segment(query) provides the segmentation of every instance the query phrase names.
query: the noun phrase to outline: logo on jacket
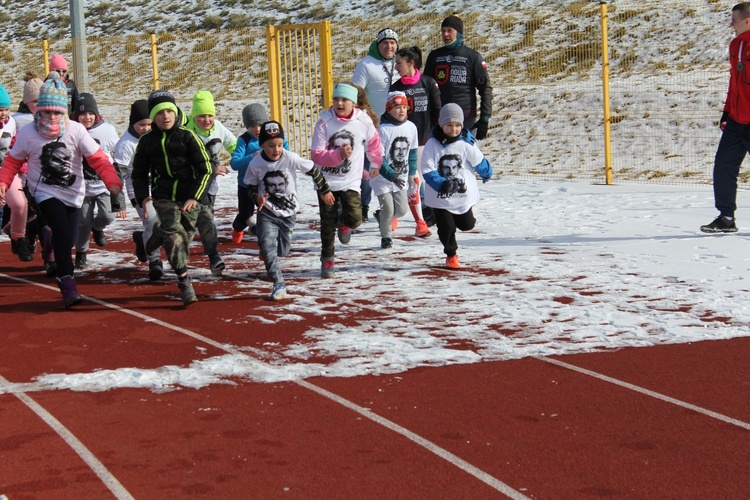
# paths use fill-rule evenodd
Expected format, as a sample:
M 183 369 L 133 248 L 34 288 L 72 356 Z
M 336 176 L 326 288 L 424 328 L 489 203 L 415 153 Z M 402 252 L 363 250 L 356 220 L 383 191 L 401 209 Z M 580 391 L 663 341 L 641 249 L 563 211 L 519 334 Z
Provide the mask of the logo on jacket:
M 437 84 L 443 84 L 447 82 L 449 77 L 450 69 L 450 65 L 446 64 L 444 65 L 438 65 L 436 68 L 436 73 L 435 73 Z

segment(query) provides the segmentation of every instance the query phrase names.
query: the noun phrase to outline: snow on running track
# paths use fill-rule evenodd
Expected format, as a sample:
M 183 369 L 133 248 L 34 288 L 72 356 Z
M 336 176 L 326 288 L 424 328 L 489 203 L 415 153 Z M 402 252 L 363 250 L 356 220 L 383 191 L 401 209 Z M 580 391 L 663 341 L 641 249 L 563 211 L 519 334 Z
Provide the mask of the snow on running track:
M 483 198 L 475 208 L 478 224 L 474 231 L 458 234 L 461 271 L 442 270 L 444 256 L 436 234 L 426 240 L 412 238 L 414 224 L 410 216 L 403 218 L 392 250 L 380 250 L 376 224 L 366 222 L 347 247 L 337 245 L 337 278 L 330 280 L 319 279 L 319 239 L 314 194 L 302 184 L 303 211 L 298 216 L 293 252 L 281 262 L 292 298 L 281 303 L 266 302 L 240 315 L 217 315 L 216 330 L 228 322 L 278 324 L 303 321 L 311 315 L 346 318 L 310 329 L 288 345 L 269 337 L 261 347 L 228 346 L 226 355 L 197 359 L 183 366 L 165 366 L 151 370 L 127 367 L 76 374 L 45 374 L 35 378 L 38 388 L 99 391 L 117 387 L 145 387 L 157 391 L 247 380 L 269 382 L 297 380 L 318 376 L 339 377 L 402 372 L 417 367 L 589 352 L 597 350 L 732 338 L 750 335 L 750 309 L 747 304 L 748 243 L 739 212 L 740 233 L 732 235 L 703 235 L 697 228 L 715 217 L 711 186 L 689 187 L 638 185 L 603 186 L 582 183 L 495 180 L 481 186 Z M 256 251 L 246 243 L 239 251 L 223 254 L 229 270 L 255 269 L 232 293 L 233 298 L 269 293 L 271 284 L 263 280 Z M 217 205 L 219 232 L 227 234 L 233 213 L 234 183 L 225 177 Z M 100 251 L 93 260 L 102 269 L 133 265 L 121 254 Z M 139 222 L 118 223 L 119 238 L 126 239 Z M 195 269 L 197 279 L 211 280 L 207 270 Z M 225 291 L 202 301 L 228 298 Z

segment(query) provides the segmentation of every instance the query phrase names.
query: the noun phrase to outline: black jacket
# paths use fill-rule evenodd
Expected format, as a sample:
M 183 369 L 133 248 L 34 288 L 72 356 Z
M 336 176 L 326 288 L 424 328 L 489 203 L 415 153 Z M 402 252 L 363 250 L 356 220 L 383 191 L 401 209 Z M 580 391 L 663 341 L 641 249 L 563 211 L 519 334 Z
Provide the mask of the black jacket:
M 202 203 L 208 201 L 204 197 L 212 177 L 212 168 L 209 157 L 202 142 L 192 130 L 183 125 L 185 116 L 179 111 L 175 126 L 166 131 L 160 130 L 153 122 L 151 131 L 140 137 L 133 159 L 132 180 L 137 205 L 142 206 L 143 200 L 150 196 L 155 199 L 168 199 L 178 203 L 183 203 L 189 199 L 194 199 Z
M 463 108 L 465 123 L 477 121 L 477 90 L 481 100 L 480 116 L 489 119 L 492 113 L 492 91 L 484 59 L 478 52 L 463 45 L 454 48 L 442 47 L 432 50 L 429 54 L 425 64 L 424 73 L 436 80 L 440 88 L 442 104 L 455 103 Z

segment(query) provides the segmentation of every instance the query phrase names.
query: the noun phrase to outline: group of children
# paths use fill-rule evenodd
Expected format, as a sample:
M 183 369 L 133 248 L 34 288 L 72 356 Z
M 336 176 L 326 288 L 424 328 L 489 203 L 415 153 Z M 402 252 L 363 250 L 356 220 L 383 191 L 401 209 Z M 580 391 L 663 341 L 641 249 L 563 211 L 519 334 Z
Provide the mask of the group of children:
M 476 222 L 471 208 L 480 199 L 475 174 L 487 181 L 493 172 L 468 131 L 462 128 L 463 114 L 459 105 L 444 105 L 422 156 L 421 165 L 417 165 L 418 128 L 407 119 L 408 101 L 404 92 L 388 93 L 385 114 L 374 117 L 362 88 L 348 82 L 335 85 L 332 107 L 322 112 L 314 128 L 310 161 L 289 150 L 281 123 L 271 120 L 262 105 L 252 104 L 243 108 L 242 117 L 246 132 L 237 138 L 217 119 L 212 93 L 201 90 L 194 95 L 190 117 L 182 112 L 169 91 L 156 91 L 131 105 L 128 130 L 118 139 L 113 127 L 102 119 L 93 94 L 78 94 L 69 119 L 65 82 L 53 72 L 41 86 L 33 117 L 33 125 L 16 130 L 7 112 L 11 102 L 0 93 L 0 149 L 14 141 L 0 169 L 0 201 L 10 202 L 10 192 L 25 189 L 29 199 L 36 204 L 44 227 L 51 229 L 51 246 L 57 262 L 55 271 L 66 308 L 80 302 L 73 273 L 87 265 L 86 255 L 91 234 L 97 246 L 106 245 L 105 227 L 117 217 L 126 217 L 125 192 L 138 213 L 144 228 L 132 234 L 138 260 L 148 262 L 150 280 L 162 278 L 161 247 L 177 277 L 183 305 L 198 301 L 188 272 L 189 246 L 198 231 L 212 274 L 220 276 L 225 266 L 218 253 L 218 239 L 213 209 L 218 188 L 216 178 L 230 171 L 219 159 L 223 149 L 232 156 L 229 167 L 238 172 L 238 212 L 232 223 L 232 242 L 240 244 L 247 228 L 257 236 L 261 259 L 273 284 L 269 298 L 277 301 L 287 296 L 279 258 L 288 255 L 299 205 L 297 172 L 310 175 L 317 191 L 320 219 L 322 278 L 335 277 L 335 240 L 347 245 L 353 230 L 363 224 L 360 185 L 366 177 L 380 204 L 378 221 L 382 248 L 391 248 L 398 219 L 408 212 L 407 192 L 411 197 L 425 179 L 425 204 L 433 209 L 448 268 L 459 268 L 455 230 L 471 230 Z M 12 243 L 17 241 L 16 223 L 11 222 Z M 370 162 L 369 176 L 364 173 L 365 157 Z M 21 260 L 27 260 L 28 252 L 18 253 Z M 74 264 L 70 248 L 77 249 Z

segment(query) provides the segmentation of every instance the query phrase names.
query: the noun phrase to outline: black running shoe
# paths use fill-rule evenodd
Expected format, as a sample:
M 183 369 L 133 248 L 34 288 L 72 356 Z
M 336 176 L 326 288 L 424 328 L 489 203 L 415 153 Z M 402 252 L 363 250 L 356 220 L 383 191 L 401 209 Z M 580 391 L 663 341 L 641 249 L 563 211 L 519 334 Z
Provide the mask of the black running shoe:
M 719 215 L 714 221 L 709 224 L 700 226 L 700 230 L 705 233 L 732 233 L 737 232 L 737 228 L 735 219 L 730 219 L 724 216 Z

